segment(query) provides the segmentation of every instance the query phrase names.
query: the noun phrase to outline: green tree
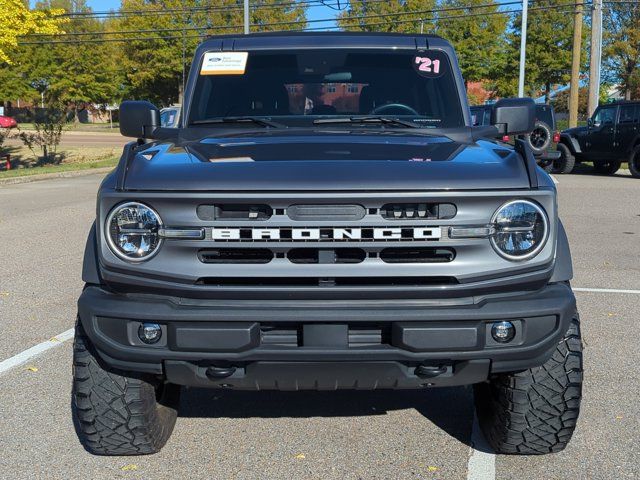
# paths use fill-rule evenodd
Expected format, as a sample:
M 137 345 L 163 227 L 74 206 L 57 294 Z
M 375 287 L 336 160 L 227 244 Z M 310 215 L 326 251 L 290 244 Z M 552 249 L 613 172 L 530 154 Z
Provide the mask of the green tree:
M 63 12 L 59 10 L 37 11 L 33 11 L 29 9 L 28 1 L 18 0 L 0 0 L 0 63 L 12 63 L 12 54 L 14 54 L 18 44 L 18 38 L 21 36 L 34 33 L 47 34 L 52 34 L 60 31 L 61 26 L 64 22 L 62 18 L 56 16 Z
M 619 85 L 619 90 L 627 99 L 631 99 L 634 93 L 636 95 L 640 94 L 640 4 L 636 3 L 631 4 L 625 3 L 623 4 L 608 4 L 604 10 L 603 19 L 604 40 L 605 44 L 603 51 L 604 66 L 609 77 Z
M 29 77 L 35 81 L 43 78 L 47 84 L 47 96 L 49 100 L 72 106 L 75 111 L 87 105 L 112 103 L 118 99 L 122 87 L 121 70 L 118 65 L 116 46 L 111 43 L 95 43 L 90 40 L 103 39 L 102 35 L 109 27 L 109 22 L 102 21 L 88 15 L 92 13 L 85 0 L 49 0 L 37 3 L 38 8 L 58 8 L 70 13 L 87 15 L 76 15 L 70 21 L 67 27 L 69 32 L 87 34 L 59 37 L 54 40 L 66 43 L 53 43 L 48 47 L 37 44 L 29 71 Z
M 122 0 L 122 12 L 144 10 L 148 12 L 158 12 L 157 15 L 124 14 L 117 22 L 117 29 L 124 33 L 119 37 L 131 39 L 122 44 L 122 65 L 125 71 L 128 89 L 127 94 L 134 98 L 147 99 L 162 106 L 180 101 L 183 69 L 187 72 L 196 47 L 206 35 L 242 32 L 243 13 L 236 0 L 223 0 L 215 3 L 215 7 L 207 0 Z M 263 31 L 305 28 L 305 8 L 298 5 L 281 6 L 279 0 L 265 0 L 252 8 L 250 19 L 253 31 Z M 301 22 L 293 25 L 269 25 L 280 22 Z M 162 10 L 176 10 L 172 15 L 163 14 Z M 229 7 L 226 11 L 220 7 Z
M 543 7 L 539 10 L 531 10 L 528 18 L 525 75 L 525 94 L 534 97 L 544 94 L 548 103 L 550 101 L 551 87 L 556 84 L 567 84 L 570 80 L 572 56 L 573 28 L 573 18 L 572 11 L 562 7 L 562 0 L 545 0 L 534 3 L 536 8 Z M 517 14 L 507 38 L 509 45 L 503 59 L 503 64 L 499 67 L 504 73 L 503 77 L 497 81 L 497 93 L 501 96 L 512 96 L 517 94 L 521 22 L 522 16 Z M 581 65 L 585 66 L 588 29 L 583 26 L 583 33 L 581 57 Z
M 369 2 L 365 0 L 350 0 L 348 8 L 338 16 L 338 25 L 345 30 L 376 32 L 390 32 L 413 33 L 419 32 L 432 33 L 435 29 L 434 19 L 435 15 L 436 0 L 390 0 L 386 2 Z
M 494 5 L 488 8 L 465 8 L 443 11 L 438 20 L 435 32 L 452 43 L 458 56 L 465 82 L 488 80 L 493 81 L 502 74 L 495 68 L 496 62 L 502 57 L 507 46 L 505 35 L 508 19 L 507 15 L 465 16 L 479 12 L 486 13 L 494 13 L 498 11 L 499 3 L 493 0 Z M 441 7 L 446 8 L 471 7 L 488 4 L 487 0 L 442 0 Z

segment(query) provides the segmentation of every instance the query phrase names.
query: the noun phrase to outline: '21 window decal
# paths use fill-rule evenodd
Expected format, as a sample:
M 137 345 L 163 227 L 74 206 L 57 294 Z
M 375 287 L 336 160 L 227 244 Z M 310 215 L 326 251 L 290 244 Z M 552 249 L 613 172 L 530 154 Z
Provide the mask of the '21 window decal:
M 443 61 L 439 52 L 427 51 L 420 55 L 415 56 L 413 60 L 413 65 L 416 72 L 422 76 L 432 78 L 441 76 L 444 72 L 446 61 Z

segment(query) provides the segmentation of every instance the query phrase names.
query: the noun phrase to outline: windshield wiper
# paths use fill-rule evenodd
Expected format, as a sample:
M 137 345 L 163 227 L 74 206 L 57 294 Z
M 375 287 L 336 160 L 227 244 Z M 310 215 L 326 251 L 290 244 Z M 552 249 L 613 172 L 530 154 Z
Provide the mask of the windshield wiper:
M 392 125 L 401 126 L 409 128 L 420 128 L 420 126 L 414 123 L 396 118 L 379 116 L 367 116 L 365 117 L 343 117 L 321 118 L 313 121 L 314 124 L 333 124 L 344 123 L 355 124 L 359 123 L 363 124 L 372 123 L 379 123 L 387 125 Z
M 231 123 L 254 123 L 265 127 L 278 128 L 286 128 L 285 125 L 258 117 L 248 116 L 229 116 L 227 117 L 218 117 L 207 119 L 193 121 L 189 124 L 194 125 L 218 124 Z

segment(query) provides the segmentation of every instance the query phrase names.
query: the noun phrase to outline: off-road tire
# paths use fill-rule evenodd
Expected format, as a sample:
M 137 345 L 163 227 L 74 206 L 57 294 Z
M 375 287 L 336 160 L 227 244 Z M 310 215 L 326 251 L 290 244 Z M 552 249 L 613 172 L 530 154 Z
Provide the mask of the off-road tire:
M 105 368 L 79 322 L 76 326 L 73 355 L 72 411 L 76 432 L 82 444 L 87 451 L 96 455 L 139 455 L 156 453 L 164 446 L 175 425 L 180 392 L 180 387 L 176 385 L 164 384 L 158 380 Z
M 536 121 L 532 132 L 525 136 L 525 140 L 535 154 L 538 155 L 543 153 L 551 146 L 553 134 L 550 127 L 547 123 L 540 121 Z
M 580 333 L 579 318 L 576 313 L 567 332 L 559 343 L 550 359 L 541 366 L 521 372 L 508 374 L 499 374 L 488 382 L 475 385 L 474 390 L 476 410 L 480 426 L 488 442 L 497 454 L 543 454 L 561 451 L 566 447 L 574 431 L 579 413 L 583 377 L 582 346 Z
M 633 148 L 633 150 L 629 158 L 628 163 L 629 169 L 632 176 L 640 179 L 640 145 Z
M 602 175 L 612 175 L 616 173 L 620 169 L 621 165 L 621 160 L 612 160 L 610 161 L 604 161 L 594 162 L 594 170 L 597 174 Z
M 557 150 L 561 153 L 561 157 L 553 162 L 553 173 L 560 174 L 568 174 L 572 172 L 574 168 L 576 160 L 574 156 L 569 149 L 565 144 L 559 143 L 557 146 Z

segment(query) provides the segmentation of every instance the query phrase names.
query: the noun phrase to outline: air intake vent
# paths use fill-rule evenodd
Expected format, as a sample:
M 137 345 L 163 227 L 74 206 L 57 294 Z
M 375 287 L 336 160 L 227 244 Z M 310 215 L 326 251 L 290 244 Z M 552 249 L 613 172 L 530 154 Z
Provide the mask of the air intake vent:
M 197 208 L 197 215 L 201 220 L 206 221 L 222 220 L 239 221 L 249 220 L 253 221 L 268 220 L 273 214 L 273 210 L 270 206 L 258 204 L 254 205 L 246 204 L 219 204 L 217 205 L 199 205 Z
M 303 345 L 302 337 L 304 324 L 296 322 L 291 324 L 277 323 L 261 323 L 260 327 L 261 331 L 261 344 L 264 346 L 286 348 L 296 348 Z M 386 324 L 372 325 L 348 324 L 348 345 L 350 348 L 367 347 L 385 344 L 390 344 L 391 334 L 391 324 Z
M 198 253 L 198 257 L 201 262 L 209 264 L 265 264 L 271 262 L 274 256 L 273 251 L 266 249 L 236 248 L 238 249 L 228 248 L 226 249 L 213 249 L 203 250 Z
M 385 249 L 380 252 L 380 259 L 386 263 L 444 263 L 451 262 L 455 257 L 455 250 L 446 248 L 389 248 Z
M 387 204 L 382 207 L 380 211 L 383 218 L 390 220 L 417 219 L 450 219 L 456 216 L 457 210 L 455 205 L 447 203 L 421 203 L 419 204 L 402 203 L 398 204 Z
M 304 248 L 290 250 L 287 254 L 287 258 L 293 263 L 300 264 L 355 264 L 363 262 L 367 254 L 363 249 L 355 248 L 345 248 L 332 250 Z

